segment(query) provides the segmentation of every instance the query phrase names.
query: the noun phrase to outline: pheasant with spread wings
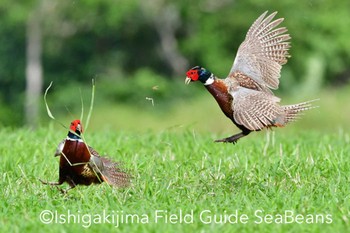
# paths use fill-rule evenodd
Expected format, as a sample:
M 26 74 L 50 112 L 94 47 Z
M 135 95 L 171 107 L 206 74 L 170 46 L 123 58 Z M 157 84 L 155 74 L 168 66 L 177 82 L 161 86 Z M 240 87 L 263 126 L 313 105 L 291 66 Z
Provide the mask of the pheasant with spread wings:
M 237 54 L 227 78 L 221 80 L 208 70 L 200 66 L 196 66 L 190 69 L 186 74 L 185 84 L 195 81 L 200 81 L 213 96 L 224 113 L 242 132 L 229 137 L 218 140 L 215 142 L 225 142 L 236 143 L 241 138 L 253 131 L 259 131 L 265 128 L 276 127 L 283 127 L 288 123 L 299 118 L 301 112 L 313 108 L 311 101 L 290 105 L 279 105 L 280 99 L 274 95 L 271 89 L 277 89 L 279 85 L 280 72 L 282 67 L 290 56 L 288 52 L 291 38 L 287 31 L 287 27 L 278 27 L 284 19 L 280 18 L 274 20 L 275 12 L 267 16 L 267 10 L 257 19 L 250 28 L 243 43 L 239 47 Z

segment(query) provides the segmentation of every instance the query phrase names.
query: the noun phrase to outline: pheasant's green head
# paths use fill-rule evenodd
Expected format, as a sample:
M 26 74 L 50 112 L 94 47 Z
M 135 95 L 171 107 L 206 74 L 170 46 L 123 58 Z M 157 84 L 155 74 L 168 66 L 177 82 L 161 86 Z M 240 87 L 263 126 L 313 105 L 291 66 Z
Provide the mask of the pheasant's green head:
M 185 83 L 188 84 L 191 82 L 198 81 L 198 80 L 205 84 L 208 82 L 208 79 L 213 78 L 212 73 L 204 68 L 203 68 L 199 66 L 196 66 L 187 71 L 186 76 Z

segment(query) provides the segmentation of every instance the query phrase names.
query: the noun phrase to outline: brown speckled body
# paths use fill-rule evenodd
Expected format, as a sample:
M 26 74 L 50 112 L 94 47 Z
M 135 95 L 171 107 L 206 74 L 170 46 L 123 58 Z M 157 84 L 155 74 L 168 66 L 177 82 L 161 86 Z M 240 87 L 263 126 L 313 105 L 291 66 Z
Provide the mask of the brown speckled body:
M 68 182 L 72 187 L 78 184 L 89 185 L 93 183 L 102 183 L 102 177 L 97 177 L 94 171 L 90 168 L 89 164 L 90 158 L 90 154 L 88 148 L 84 142 L 76 140 L 66 140 L 62 153 L 66 156 L 61 155 L 60 159 L 59 176 L 59 182 L 63 183 L 64 181 Z M 67 158 L 69 161 L 68 163 Z
M 205 86 L 207 89 L 215 99 L 220 107 L 221 109 L 228 118 L 232 119 L 233 115 L 233 111 L 231 106 L 232 102 L 232 96 L 230 96 L 227 89 L 227 85 L 221 80 L 217 79 L 215 79 L 214 83 L 210 85 L 207 85 Z
M 233 116 L 232 102 L 233 100 L 232 96 L 230 95 L 227 88 L 228 86 L 232 87 L 236 86 L 234 84 L 232 85 L 227 85 L 226 81 L 227 82 L 230 82 L 231 80 L 224 80 L 215 78 L 214 82 L 210 85 L 205 85 L 206 88 L 211 94 L 215 99 L 223 112 L 238 128 L 242 130 L 244 134 L 248 134 L 251 132 L 247 128 L 242 125 L 237 124 Z M 232 80 L 232 82 L 236 82 L 233 79 Z

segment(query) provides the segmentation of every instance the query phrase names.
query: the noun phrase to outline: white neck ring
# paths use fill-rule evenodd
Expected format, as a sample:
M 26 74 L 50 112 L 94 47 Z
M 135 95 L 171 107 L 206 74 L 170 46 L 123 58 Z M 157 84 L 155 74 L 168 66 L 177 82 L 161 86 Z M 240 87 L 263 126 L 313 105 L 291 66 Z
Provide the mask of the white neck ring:
M 214 83 L 215 79 L 214 80 L 214 76 L 212 73 L 211 75 L 206 81 L 204 84 L 205 85 L 212 85 L 210 84 Z

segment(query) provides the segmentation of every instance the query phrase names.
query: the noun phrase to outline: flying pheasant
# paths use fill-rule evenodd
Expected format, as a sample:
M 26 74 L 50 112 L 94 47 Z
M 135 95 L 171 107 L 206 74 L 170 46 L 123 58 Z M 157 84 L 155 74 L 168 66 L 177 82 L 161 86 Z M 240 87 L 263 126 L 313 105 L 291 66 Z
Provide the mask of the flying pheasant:
M 101 183 L 104 181 L 109 184 L 118 187 L 124 187 L 128 185 L 131 177 L 120 168 L 118 163 L 113 162 L 105 157 L 101 157 L 94 149 L 89 146 L 82 140 L 81 135 L 83 132 L 83 128 L 80 120 L 74 120 L 71 124 L 67 137 L 58 146 L 55 153 L 55 156 L 60 156 L 59 174 L 59 178 L 58 182 L 48 182 L 40 180 L 43 184 L 54 185 L 60 185 L 65 182 L 69 184 L 71 189 L 80 184 L 85 185 L 89 185 L 93 183 Z M 65 193 L 70 189 L 67 190 L 60 190 Z
M 224 113 L 242 132 L 229 137 L 214 141 L 236 143 L 241 138 L 253 131 L 259 131 L 265 128 L 276 127 L 283 127 L 288 123 L 299 118 L 301 112 L 313 108 L 310 100 L 302 103 L 284 106 L 279 104 L 280 99 L 273 94 L 271 89 L 277 89 L 279 85 L 280 71 L 283 64 L 287 63 L 289 56 L 288 51 L 290 47 L 290 35 L 286 33 L 288 28 L 282 27 L 276 27 L 285 19 L 281 18 L 274 20 L 273 19 L 277 12 L 271 14 L 265 18 L 267 10 L 257 19 L 249 29 L 245 39 L 239 48 L 237 54 L 227 78 L 221 80 L 208 70 L 199 66 L 192 67 L 186 74 L 185 84 L 200 80 L 216 100 L 221 109 Z

